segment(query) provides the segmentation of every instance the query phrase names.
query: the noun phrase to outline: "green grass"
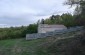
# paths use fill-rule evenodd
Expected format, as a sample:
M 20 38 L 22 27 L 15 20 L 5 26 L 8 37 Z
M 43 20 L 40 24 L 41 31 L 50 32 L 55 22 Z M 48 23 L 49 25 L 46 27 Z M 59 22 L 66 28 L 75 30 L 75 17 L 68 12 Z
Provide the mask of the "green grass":
M 56 38 L 57 37 L 59 36 L 54 36 L 56 37 L 51 37 L 40 39 L 28 41 L 25 40 L 25 38 L 18 39 L 14 39 L 2 40 L 0 42 L 0 55 L 49 55 L 49 54 L 46 49 L 47 49 L 49 45 L 50 47 L 53 42 L 54 42 L 55 38 L 57 42 L 58 42 Z M 71 34 L 58 35 L 61 37 L 69 37 L 69 35 L 72 35 L 76 33 L 69 33 Z
M 39 49 L 40 45 L 43 45 L 41 44 L 45 43 L 45 39 L 40 39 L 29 41 L 27 41 L 23 38 L 19 39 L 15 39 L 3 40 L 0 41 L 0 55 L 35 55 L 46 54 L 40 51 L 37 50 L 41 50 Z M 40 52 L 40 53 L 39 54 L 39 52 Z

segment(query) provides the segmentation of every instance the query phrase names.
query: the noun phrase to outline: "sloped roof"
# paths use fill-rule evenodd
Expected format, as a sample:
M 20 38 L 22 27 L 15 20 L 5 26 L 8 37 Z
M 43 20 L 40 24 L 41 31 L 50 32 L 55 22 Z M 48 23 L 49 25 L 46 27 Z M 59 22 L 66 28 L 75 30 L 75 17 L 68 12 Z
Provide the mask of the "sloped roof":
M 43 28 L 66 28 L 66 26 L 62 25 L 51 25 L 45 24 L 41 24 L 40 27 Z

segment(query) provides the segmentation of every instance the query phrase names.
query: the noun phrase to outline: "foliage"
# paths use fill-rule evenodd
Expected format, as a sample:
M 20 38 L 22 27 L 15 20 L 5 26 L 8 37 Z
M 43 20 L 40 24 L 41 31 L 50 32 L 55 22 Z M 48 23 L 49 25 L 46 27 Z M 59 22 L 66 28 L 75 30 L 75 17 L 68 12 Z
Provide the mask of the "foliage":
M 69 5 L 73 6 L 74 5 L 76 4 L 76 8 L 74 12 L 74 15 L 76 15 L 76 19 L 75 22 L 76 20 L 79 25 L 85 25 L 85 0 L 67 0 L 66 4 Z
M 31 25 L 27 26 L 26 30 L 25 28 L 23 32 L 22 31 L 22 36 L 25 37 L 27 33 L 28 34 L 37 33 L 37 31 L 38 25 L 36 24 L 29 24 Z
M 73 15 L 69 13 L 64 13 L 66 14 L 58 15 L 53 15 L 47 19 L 45 20 L 44 21 L 45 24 L 62 24 L 68 27 L 74 26 L 78 24 L 75 23 L 75 16 L 73 16 Z
M 29 26 L 25 26 L 17 27 L 3 28 L 0 28 L 0 39 L 4 39 L 17 38 L 25 37 L 27 33 L 37 33 L 37 24 L 30 24 Z

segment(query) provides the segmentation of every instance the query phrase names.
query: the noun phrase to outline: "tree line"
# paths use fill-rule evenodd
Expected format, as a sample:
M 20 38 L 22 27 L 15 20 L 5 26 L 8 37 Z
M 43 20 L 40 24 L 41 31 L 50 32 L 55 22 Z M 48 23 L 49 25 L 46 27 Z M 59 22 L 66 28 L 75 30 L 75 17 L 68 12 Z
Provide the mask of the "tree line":
M 22 38 L 26 36 L 26 34 L 38 33 L 37 32 L 37 24 L 31 24 L 28 26 L 15 27 L 4 28 L 0 28 L 0 40 L 7 39 Z
M 79 16 L 76 17 L 76 15 L 73 15 L 69 13 L 65 13 L 61 15 L 53 15 L 50 17 L 44 20 L 43 18 L 40 22 L 42 24 L 62 24 L 68 27 L 77 26 L 82 26 L 82 22 L 81 23 L 79 18 L 78 20 Z M 84 20 L 80 20 L 82 21 Z
M 26 33 L 27 34 L 37 33 L 38 25 L 39 21 L 35 24 L 31 24 L 27 26 L 16 27 L 4 28 L 0 28 L 0 39 L 6 39 L 19 38 L 26 37 Z M 76 26 L 80 26 L 78 25 L 82 26 L 80 25 L 84 23 L 80 22 L 80 19 L 76 19 L 76 16 L 69 13 L 64 13 L 66 14 L 58 15 L 53 15 L 48 18 L 44 20 L 45 19 L 41 19 L 40 23 L 43 24 L 57 24 L 55 25 L 60 24 L 62 24 L 68 27 Z M 81 21 L 83 21 L 82 18 Z

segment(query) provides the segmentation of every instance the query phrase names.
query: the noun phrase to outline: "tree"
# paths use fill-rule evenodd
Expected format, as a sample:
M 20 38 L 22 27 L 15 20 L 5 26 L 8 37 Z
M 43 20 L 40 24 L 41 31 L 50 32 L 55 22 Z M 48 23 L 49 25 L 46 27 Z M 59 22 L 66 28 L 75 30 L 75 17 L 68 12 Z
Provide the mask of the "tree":
M 44 24 L 44 19 L 42 19 L 41 22 L 41 24 Z
M 37 24 L 30 24 L 25 31 L 27 35 L 27 32 L 29 34 L 33 33 L 37 33 Z
M 68 27 L 72 26 L 76 26 L 75 25 L 74 17 L 70 14 L 69 13 L 65 14 L 62 14 L 61 16 L 62 20 L 62 24 L 63 24 Z
M 82 15 L 84 13 L 85 15 L 85 0 L 67 0 L 67 2 L 65 2 L 65 4 L 70 5 L 72 6 L 76 4 L 76 10 L 75 11 L 79 12 L 79 9 Z
M 85 25 L 85 0 L 69 0 L 65 3 L 68 5 L 71 5 L 72 6 L 76 4 L 77 6 L 75 10 L 75 13 L 73 14 L 76 14 L 76 20 L 74 21 L 78 21 L 76 22 L 80 24 L 78 25 Z

